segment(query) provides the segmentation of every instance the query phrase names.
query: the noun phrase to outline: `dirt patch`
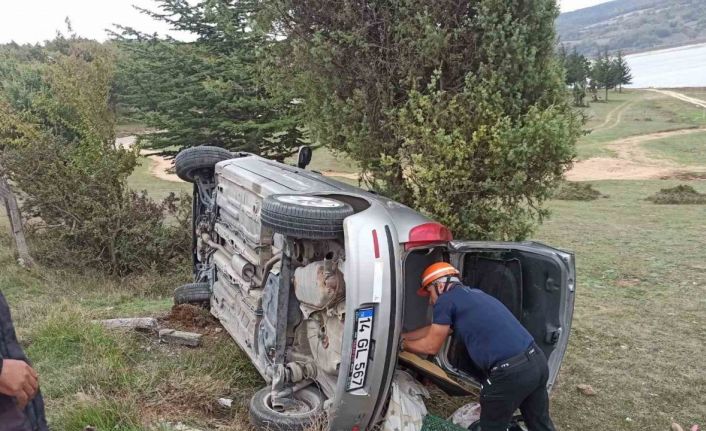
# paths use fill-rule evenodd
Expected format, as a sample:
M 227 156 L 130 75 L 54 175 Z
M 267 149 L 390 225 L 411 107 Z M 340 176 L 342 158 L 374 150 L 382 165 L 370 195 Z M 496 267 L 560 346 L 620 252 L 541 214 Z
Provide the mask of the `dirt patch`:
M 212 332 L 216 333 L 222 331 L 219 322 L 206 309 L 190 304 L 181 304 L 173 306 L 169 313 L 162 320 L 162 326 L 183 330 L 192 331 L 204 334 L 204 329 L 208 333 Z
M 697 172 L 706 172 L 706 166 L 683 166 L 669 160 L 654 158 L 645 151 L 640 145 L 646 142 L 677 136 L 682 136 L 697 133 L 705 132 L 706 128 L 689 128 L 684 129 L 634 136 L 617 140 L 609 143 L 607 147 L 616 153 L 616 157 L 598 157 L 576 162 L 571 170 L 567 172 L 565 176 L 568 181 L 623 180 L 633 180 L 656 179 L 671 177 L 680 172 L 688 171 Z
M 150 174 L 155 177 L 166 181 L 177 182 L 184 182 L 174 172 L 173 159 L 168 159 L 162 156 L 156 155 L 149 155 L 148 158 L 152 161 L 152 165 L 150 168 Z
M 683 181 L 706 180 L 706 171 L 702 172 L 692 172 L 685 171 L 681 172 L 676 172 L 668 176 L 660 177 L 660 179 L 665 180 L 674 179 Z
M 639 279 L 633 278 L 631 279 L 622 279 L 618 280 L 615 282 L 616 286 L 625 288 L 626 287 L 633 287 L 639 285 L 641 281 Z

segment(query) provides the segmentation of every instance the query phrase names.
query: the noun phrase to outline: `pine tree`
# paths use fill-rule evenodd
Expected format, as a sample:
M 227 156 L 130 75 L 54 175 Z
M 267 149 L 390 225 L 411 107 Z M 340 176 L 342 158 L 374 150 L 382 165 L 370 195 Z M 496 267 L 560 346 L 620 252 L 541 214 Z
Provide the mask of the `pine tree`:
M 633 79 L 630 67 L 627 62 L 623 56 L 621 51 L 618 51 L 617 56 L 615 60 L 615 65 L 617 77 L 617 84 L 619 87 L 619 92 L 623 93 L 622 92 L 622 86 L 631 84 Z
M 184 0 L 158 0 L 160 12 L 143 11 L 155 19 L 169 23 L 173 29 L 193 33 L 197 39 L 191 43 L 142 33 L 131 28 L 121 26 L 117 41 L 122 53 L 119 65 L 118 98 L 121 108 L 157 131 L 144 137 L 152 148 L 185 147 L 203 145 L 216 145 L 236 151 L 247 151 L 279 159 L 293 153 L 302 142 L 302 132 L 298 127 L 297 106 L 287 97 L 276 97 L 266 91 L 259 80 L 258 55 L 269 44 L 277 42 L 268 40 L 265 35 L 254 30 L 251 20 L 257 8 L 257 2 L 253 0 L 209 0 L 193 5 Z
M 558 12 L 555 0 L 512 2 L 504 0 L 416 0 L 343 2 L 332 8 L 330 0 L 263 0 L 272 33 L 282 34 L 284 41 L 273 73 L 284 78 L 275 81 L 301 96 L 308 125 L 315 138 L 324 144 L 346 152 L 362 165 L 364 181 L 372 188 L 431 215 L 452 228 L 459 237 L 513 239 L 525 237 L 547 213 L 541 206 L 573 157 L 574 145 L 582 124 L 566 99 L 566 88 L 555 51 L 554 21 Z
M 598 56 L 593 62 L 591 69 L 591 79 L 597 87 L 605 90 L 605 101 L 608 102 L 608 93 L 609 89 L 614 87 L 617 84 L 616 79 L 616 75 L 613 61 L 606 50 L 603 54 Z

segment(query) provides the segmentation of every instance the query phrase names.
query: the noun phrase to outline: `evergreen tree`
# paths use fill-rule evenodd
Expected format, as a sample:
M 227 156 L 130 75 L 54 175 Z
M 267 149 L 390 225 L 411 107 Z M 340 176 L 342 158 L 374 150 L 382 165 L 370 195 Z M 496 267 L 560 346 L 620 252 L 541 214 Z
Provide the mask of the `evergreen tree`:
M 197 39 L 191 43 L 145 34 L 131 28 L 119 27 L 121 32 L 117 37 L 122 54 L 118 70 L 118 99 L 123 109 L 158 131 L 145 136 L 151 147 L 157 148 L 214 145 L 237 151 L 246 151 L 280 159 L 292 154 L 301 143 L 302 133 L 298 127 L 297 106 L 285 95 L 277 99 L 266 92 L 258 79 L 258 56 L 268 42 L 263 34 L 253 30 L 251 19 L 257 7 L 256 0 L 207 0 L 194 5 L 184 0 L 158 0 L 160 12 L 142 11 L 155 19 L 169 23 L 173 29 L 193 33 Z
M 623 56 L 621 51 L 618 51 L 617 56 L 614 61 L 614 65 L 616 72 L 617 77 L 616 81 L 619 88 L 619 92 L 622 92 L 622 86 L 631 84 L 633 79 L 630 67 L 627 62 Z
M 584 106 L 583 100 L 586 95 L 586 85 L 590 70 L 590 62 L 581 54 L 580 54 L 574 49 L 571 54 L 566 55 L 566 52 L 564 48 L 562 56 L 562 50 L 560 50 L 560 58 L 563 58 L 563 63 L 566 70 L 566 84 L 572 86 L 572 93 L 574 97 L 574 106 Z
M 504 0 L 430 0 L 360 1 L 332 6 L 329 0 L 262 0 L 267 7 L 261 22 L 270 23 L 269 31 L 284 38 L 274 65 L 272 82 L 299 95 L 306 114 L 307 124 L 316 139 L 332 148 L 345 151 L 362 165 L 364 181 L 373 188 L 429 214 L 451 227 L 459 237 L 513 239 L 525 237 L 547 213 L 541 206 L 573 158 L 575 142 L 582 128 L 577 115 L 567 102 L 563 74 L 555 53 L 554 20 L 558 13 L 555 0 L 512 2 Z
M 608 102 L 608 91 L 616 85 L 616 75 L 613 61 L 606 50 L 603 54 L 598 56 L 593 62 L 591 69 L 591 79 L 597 87 L 605 90 L 605 101 Z

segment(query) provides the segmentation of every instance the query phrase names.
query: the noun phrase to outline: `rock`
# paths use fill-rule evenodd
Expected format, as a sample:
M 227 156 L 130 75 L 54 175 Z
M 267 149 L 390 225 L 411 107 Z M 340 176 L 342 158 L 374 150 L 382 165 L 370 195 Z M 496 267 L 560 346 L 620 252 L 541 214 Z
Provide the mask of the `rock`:
M 232 399 L 224 398 L 219 398 L 218 400 L 218 404 L 224 407 L 228 408 L 232 407 L 233 400 Z
M 98 322 L 108 329 L 131 329 L 152 330 L 156 330 L 158 327 L 157 319 L 148 317 L 149 318 L 121 318 L 102 320 Z
M 583 394 L 589 396 L 593 396 L 597 395 L 597 393 L 591 385 L 585 384 L 579 384 L 578 386 L 577 384 L 577 389 Z
M 179 331 L 172 329 L 161 329 L 159 332 L 159 338 L 160 342 L 189 346 L 190 347 L 196 347 L 200 346 L 201 342 L 202 335 L 195 333 Z
M 673 431 L 683 431 L 683 429 L 678 423 L 674 422 L 671 425 L 670 430 Z
M 88 425 L 90 426 L 86 426 L 83 431 L 97 431 L 95 427 Z

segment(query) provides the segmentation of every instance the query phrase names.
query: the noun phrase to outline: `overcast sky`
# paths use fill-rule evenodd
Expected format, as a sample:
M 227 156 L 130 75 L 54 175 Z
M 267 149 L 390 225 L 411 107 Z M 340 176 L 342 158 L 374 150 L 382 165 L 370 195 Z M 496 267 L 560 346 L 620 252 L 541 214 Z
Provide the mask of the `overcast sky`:
M 135 10 L 131 5 L 151 8 L 154 4 L 154 0 L 0 0 L 0 44 L 13 40 L 18 43 L 34 43 L 54 38 L 57 30 L 65 30 L 64 20 L 67 16 L 70 18 L 74 31 L 81 36 L 101 40 L 106 40 L 105 28 L 110 28 L 115 23 L 127 25 L 149 33 L 156 32 L 163 34 L 169 30 L 166 26 L 154 21 Z M 604 2 L 608 0 L 560 0 L 562 11 L 569 11 Z M 176 37 L 180 35 L 171 34 Z

